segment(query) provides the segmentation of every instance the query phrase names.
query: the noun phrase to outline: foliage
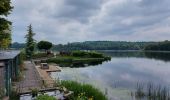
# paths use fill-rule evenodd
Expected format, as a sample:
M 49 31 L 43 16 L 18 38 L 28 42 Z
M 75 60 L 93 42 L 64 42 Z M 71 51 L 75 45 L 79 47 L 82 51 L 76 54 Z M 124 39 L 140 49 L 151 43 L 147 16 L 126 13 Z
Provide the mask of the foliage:
M 31 90 L 32 96 L 34 97 L 38 95 L 39 90 L 36 88 L 32 89 Z
M 163 42 L 160 42 L 148 45 L 145 47 L 145 50 L 149 50 L 158 51 L 170 51 L 170 41 L 167 40 Z
M 92 52 L 78 51 L 73 51 L 72 54 L 72 56 L 76 57 L 80 57 L 91 58 L 104 58 L 104 55 L 102 53 Z
M 53 50 L 64 51 L 79 50 L 140 50 L 144 49 L 145 46 L 149 44 L 156 43 L 154 42 L 135 42 L 119 41 L 87 41 L 85 42 L 76 42 L 65 44 L 67 45 L 59 44 L 54 46 Z
M 58 100 L 55 98 L 56 97 L 50 96 L 46 94 L 47 95 L 40 95 L 34 100 Z
M 69 90 L 73 91 L 74 93 L 72 97 L 69 98 L 72 100 L 107 100 L 107 97 L 105 95 L 104 96 L 102 92 L 90 85 L 86 84 L 82 84 L 77 82 L 71 81 L 61 81 L 61 85 L 65 87 Z M 87 98 L 89 99 L 86 99 Z
M 8 48 L 11 43 L 11 28 L 10 27 L 12 23 L 3 17 L 1 17 L 1 16 L 5 16 L 9 15 L 13 7 L 11 5 L 11 0 L 1 0 L 0 2 L 0 24 L 1 22 L 0 27 L 0 48 L 6 49 L 7 48 Z
M 85 93 L 81 93 L 79 94 L 78 95 L 77 100 L 94 100 L 93 97 L 94 96 L 90 97 L 87 97 Z
M 36 33 L 33 33 L 32 27 L 30 24 L 28 27 L 28 35 L 27 33 L 25 37 L 26 39 L 26 45 L 25 50 L 27 59 L 28 58 L 32 58 L 33 52 L 34 54 L 35 45 L 35 41 L 33 37 L 35 34 Z
M 52 43 L 47 41 L 41 41 L 39 42 L 38 42 L 37 46 L 39 50 L 50 50 L 48 49 L 52 48 Z
M 43 57 L 47 58 L 50 57 L 54 57 L 54 54 L 41 53 L 34 53 L 32 58 L 34 59 L 39 58 L 45 58 Z
M 62 68 L 62 66 L 67 67 L 83 67 L 93 65 L 97 65 L 102 63 L 102 62 L 110 60 L 112 58 L 103 55 L 103 54 L 98 53 L 94 52 L 90 52 L 78 51 L 74 51 L 76 52 L 72 52 L 70 55 L 66 56 L 68 55 L 59 55 L 55 57 L 57 58 L 51 58 L 46 61 L 49 63 L 56 63 L 60 65 Z
M 13 8 L 11 5 L 11 0 L 1 0 L 0 5 L 0 15 L 5 15 L 5 16 L 9 15 L 11 11 Z
M 53 50 L 62 51 L 66 51 L 81 50 L 143 50 L 145 46 L 151 44 L 156 43 L 158 42 L 135 42 L 119 41 L 88 41 L 84 42 L 77 42 L 69 43 L 64 45 L 62 44 L 54 45 L 52 49 Z M 13 44 L 12 43 L 13 48 L 17 48 L 18 49 L 22 46 L 23 49 L 22 43 L 20 44 L 15 44 L 17 43 Z

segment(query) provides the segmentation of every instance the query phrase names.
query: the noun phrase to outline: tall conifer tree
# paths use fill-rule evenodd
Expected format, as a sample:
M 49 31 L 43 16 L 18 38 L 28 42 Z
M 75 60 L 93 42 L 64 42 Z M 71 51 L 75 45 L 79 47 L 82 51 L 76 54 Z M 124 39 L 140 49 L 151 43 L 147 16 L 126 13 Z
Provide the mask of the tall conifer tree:
M 33 33 L 32 27 L 31 23 L 28 27 L 28 35 L 27 33 L 25 37 L 26 39 L 26 46 L 25 50 L 27 58 L 30 58 L 31 59 L 34 52 L 35 46 L 35 41 L 33 37 L 35 34 L 36 33 Z

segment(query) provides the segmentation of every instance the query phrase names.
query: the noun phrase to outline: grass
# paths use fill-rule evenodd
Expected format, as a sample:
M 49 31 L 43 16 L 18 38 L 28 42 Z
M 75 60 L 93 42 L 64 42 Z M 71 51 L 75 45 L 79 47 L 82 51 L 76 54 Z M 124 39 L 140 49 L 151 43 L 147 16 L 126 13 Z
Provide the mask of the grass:
M 46 93 L 45 95 L 41 95 L 37 96 L 35 100 L 57 100 L 55 97 L 47 95 Z
M 58 64 L 62 67 L 83 67 L 93 65 L 103 64 L 101 63 L 105 61 L 111 60 L 111 57 L 105 56 L 103 54 L 92 52 L 76 51 L 75 51 L 73 52 L 68 55 L 58 55 L 54 58 L 51 58 L 47 60 L 47 63 L 54 63 Z
M 135 97 L 139 99 L 145 98 L 145 100 L 170 100 L 170 96 L 169 89 L 166 87 L 164 87 L 160 85 L 155 85 L 151 83 L 148 83 L 145 87 L 144 84 L 137 84 L 137 88 L 135 92 Z
M 77 82 L 71 81 L 61 81 L 61 85 L 65 87 L 69 90 L 73 91 L 74 92 L 73 96 L 70 97 L 69 100 L 91 100 L 89 99 L 94 100 L 107 100 L 107 98 L 102 92 L 90 85 L 86 84 L 82 84 Z

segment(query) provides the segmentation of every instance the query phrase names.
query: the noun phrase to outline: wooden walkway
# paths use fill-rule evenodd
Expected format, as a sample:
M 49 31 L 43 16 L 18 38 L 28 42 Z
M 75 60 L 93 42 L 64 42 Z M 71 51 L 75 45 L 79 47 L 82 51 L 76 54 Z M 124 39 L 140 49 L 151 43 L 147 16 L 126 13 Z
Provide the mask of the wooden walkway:
M 31 91 L 29 90 L 31 89 L 36 89 L 34 88 L 40 89 L 42 86 L 41 79 L 40 81 L 41 78 L 33 64 L 32 65 L 31 61 L 26 61 L 25 60 L 24 65 L 26 69 L 24 72 L 24 79 L 19 82 L 16 83 L 16 88 L 20 93 L 25 92 Z
M 31 89 L 38 89 L 39 92 L 56 91 L 56 90 L 63 91 L 64 95 L 63 93 L 64 98 L 66 98 L 72 94 L 74 93 L 71 91 L 69 91 L 65 88 L 58 87 L 54 86 L 54 84 L 55 80 L 54 80 L 50 77 L 49 72 L 51 72 L 62 71 L 56 66 L 51 66 L 50 64 L 50 68 L 47 70 L 43 70 L 36 66 L 35 65 L 35 64 L 30 61 L 26 61 L 24 63 L 26 69 L 28 69 L 24 71 L 24 79 L 19 82 L 16 82 L 14 88 L 16 88 L 17 92 L 21 95 L 25 94 L 29 94 L 31 93 Z M 46 87 L 43 81 L 45 81 L 47 86 Z

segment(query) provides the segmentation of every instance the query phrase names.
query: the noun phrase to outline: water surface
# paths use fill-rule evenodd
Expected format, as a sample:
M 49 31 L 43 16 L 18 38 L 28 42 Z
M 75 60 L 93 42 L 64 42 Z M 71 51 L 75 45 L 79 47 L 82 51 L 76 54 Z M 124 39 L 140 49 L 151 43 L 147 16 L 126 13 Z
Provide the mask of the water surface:
M 169 79 L 170 73 L 170 53 L 166 52 L 147 52 L 129 51 L 127 52 L 123 51 L 119 52 L 115 51 L 109 51 L 105 52 L 102 53 L 104 53 L 111 56 L 112 57 L 111 61 L 105 62 L 101 64 L 93 66 L 75 68 L 71 68 L 67 67 L 68 68 L 62 68 L 62 72 L 58 73 L 52 73 L 52 77 L 61 79 L 66 80 L 74 80 L 79 82 L 88 83 L 93 85 L 98 88 L 106 94 L 112 100 L 131 100 L 133 99 L 130 94 L 135 88 L 137 83 L 147 83 L 151 82 L 155 84 L 160 84 L 164 86 L 169 86 L 170 84 L 170 77 Z

